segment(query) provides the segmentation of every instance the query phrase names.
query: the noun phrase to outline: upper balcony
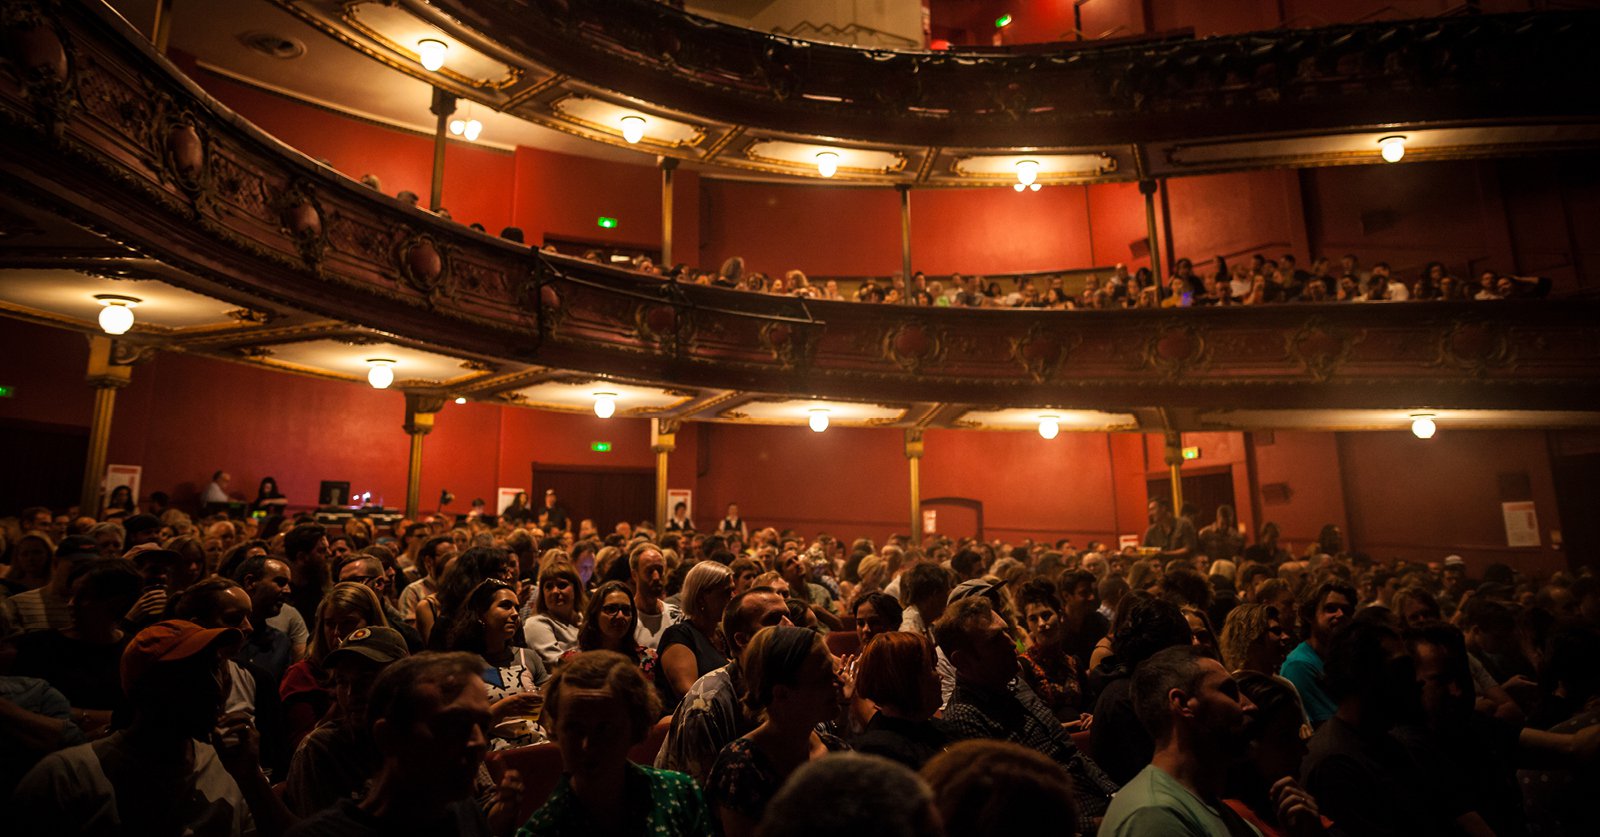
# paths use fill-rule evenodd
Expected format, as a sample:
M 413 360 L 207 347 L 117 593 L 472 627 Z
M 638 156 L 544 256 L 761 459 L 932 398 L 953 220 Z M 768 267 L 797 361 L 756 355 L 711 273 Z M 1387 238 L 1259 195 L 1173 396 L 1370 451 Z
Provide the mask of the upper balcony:
M 1422 410 L 1480 426 L 1587 426 L 1600 417 L 1600 302 L 1317 305 L 1254 309 L 1089 311 L 933 310 L 797 300 L 685 285 L 534 251 L 481 234 L 384 197 L 280 144 L 205 95 L 112 13 L 86 4 L 40 5 L 5 20 L 6 63 L 0 69 L 0 219 L 0 307 L 10 314 L 94 332 L 91 284 L 172 301 L 139 308 L 139 322 L 120 342 L 129 359 L 154 348 L 198 353 L 354 381 L 378 344 L 418 359 L 414 368 L 397 368 L 398 388 L 422 394 L 572 406 L 601 386 L 655 393 L 631 414 L 672 419 L 804 421 L 807 405 L 830 403 L 845 423 L 898 426 L 1010 427 L 1058 414 L 1086 429 L 1194 429 L 1391 426 Z

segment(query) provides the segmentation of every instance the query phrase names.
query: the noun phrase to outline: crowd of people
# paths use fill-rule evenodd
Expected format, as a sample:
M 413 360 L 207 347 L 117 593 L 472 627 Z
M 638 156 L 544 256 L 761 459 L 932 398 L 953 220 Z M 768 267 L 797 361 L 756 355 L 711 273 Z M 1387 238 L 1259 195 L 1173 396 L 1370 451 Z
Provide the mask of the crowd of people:
M 1292 555 L 1271 523 L 1246 534 L 1226 506 L 1209 522 L 1154 500 L 1141 546 L 891 536 L 882 543 L 750 528 L 734 508 L 713 530 L 621 523 L 603 532 L 549 499 L 539 515 L 435 514 L 378 531 L 360 516 L 326 527 L 307 514 L 239 519 L 119 503 L 94 517 L 36 507 L 0 522 L 0 788 L 10 834 L 759 834 L 1014 835 L 1028 831 L 1081 835 L 1600 834 L 1600 812 L 1590 798 L 1600 779 L 1600 581 L 1588 570 L 1533 579 L 1502 563 L 1471 568 L 1459 555 L 1420 565 L 1352 551 L 1335 525 Z M 528 772 L 533 753 L 557 753 L 562 768 L 553 786 Z
M 1129 272 L 1125 264 L 1118 263 L 1106 274 L 1091 273 L 1069 290 L 1064 275 L 988 276 L 956 274 L 931 278 L 923 271 L 855 281 L 843 290 L 837 278 L 814 282 L 800 270 L 786 270 L 780 277 L 747 269 L 743 257 L 730 257 L 715 271 L 682 264 L 661 266 L 648 256 L 633 256 L 620 265 L 597 248 L 583 252 L 581 258 L 679 282 L 800 298 L 935 307 L 1078 309 L 1172 308 L 1293 303 L 1439 301 L 1493 301 L 1547 297 L 1551 287 L 1550 278 L 1486 269 L 1459 278 L 1441 261 L 1429 261 L 1412 275 L 1397 272 L 1384 260 L 1365 267 L 1354 253 L 1337 259 L 1314 257 L 1303 267 L 1292 253 L 1272 258 L 1259 253 L 1230 265 L 1224 256 L 1214 256 L 1200 272 L 1191 258 L 1178 258 L 1160 282 L 1148 266 Z M 524 231 L 517 227 L 505 227 L 499 237 L 525 245 Z M 414 207 L 419 203 L 417 194 L 404 190 L 396 198 Z M 375 177 L 366 174 L 361 182 L 381 190 Z M 545 244 L 543 252 L 558 252 L 554 245 Z M 449 211 L 442 208 L 436 213 L 449 220 Z M 471 228 L 487 233 L 483 225 L 474 223 Z

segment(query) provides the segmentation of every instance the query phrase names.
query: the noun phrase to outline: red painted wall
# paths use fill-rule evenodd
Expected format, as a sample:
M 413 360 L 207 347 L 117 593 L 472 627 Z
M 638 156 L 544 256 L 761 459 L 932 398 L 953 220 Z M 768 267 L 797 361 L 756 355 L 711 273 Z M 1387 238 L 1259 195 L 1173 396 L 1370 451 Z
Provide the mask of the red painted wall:
M 12 319 L 0 319 L 0 385 L 15 387 L 15 394 L 9 398 L 0 398 L 0 418 L 54 425 L 87 426 L 93 400 L 92 392 L 85 383 L 89 352 L 87 338 L 76 334 Z
M 1027 191 L 1019 193 L 1010 188 L 912 190 L 911 196 L 912 250 L 914 268 L 937 274 L 956 272 L 1006 273 L 1092 266 L 1089 205 L 1085 186 L 1050 186 L 1035 192 Z M 898 230 L 892 242 L 898 246 Z M 897 246 L 893 250 L 898 264 Z
M 546 236 L 654 248 L 661 246 L 661 173 L 654 165 L 628 165 L 523 147 L 516 149 L 511 201 L 515 224 L 523 228 L 529 244 L 541 244 Z M 700 245 L 700 179 L 698 173 L 680 171 L 675 175 L 673 220 L 674 261 L 692 263 Z M 597 226 L 599 216 L 616 217 L 619 226 L 608 230 Z
M 884 275 L 900 269 L 901 237 L 898 196 L 892 189 L 779 185 L 707 179 L 702 184 L 702 218 L 701 265 L 713 269 L 730 256 L 743 256 L 748 269 L 779 275 L 790 268 L 817 275 Z M 915 207 L 921 195 L 913 195 L 913 230 L 922 220 Z M 914 246 L 914 264 L 921 265 Z
M 1117 521 L 1112 463 L 1103 434 L 1063 433 L 1054 440 L 1045 440 L 1035 432 L 979 432 L 951 430 L 929 430 L 925 435 L 925 454 L 922 469 L 922 497 L 956 496 L 981 500 L 984 505 L 985 537 L 1015 541 L 1025 537 L 1053 541 L 1065 535 L 1081 546 L 1090 540 L 1115 540 Z
M 235 83 L 190 64 L 185 71 L 212 95 L 269 134 L 314 159 L 326 159 L 335 168 L 355 180 L 369 173 L 377 176 L 386 195 L 409 190 L 419 195 L 424 208 L 428 205 L 432 182 L 433 138 L 358 120 Z M 501 185 L 511 182 L 514 171 L 511 153 L 462 141 L 450 141 L 446 148 L 443 204 L 460 223 L 482 222 L 492 235 L 512 223 L 511 194 Z M 421 102 L 418 111 L 425 114 L 427 102 Z
M 1268 503 L 1259 496 L 1263 522 L 1275 522 L 1279 527 L 1282 540 L 1295 553 L 1317 539 L 1323 525 L 1332 523 L 1348 534 L 1350 529 L 1340 472 L 1336 434 L 1329 432 L 1279 432 L 1272 433 L 1272 444 L 1255 444 L 1256 485 L 1287 484 L 1289 493 L 1287 501 Z M 1246 506 L 1245 495 L 1241 495 L 1241 506 Z
M 1341 468 L 1350 504 L 1348 538 L 1353 547 L 1383 559 L 1394 557 L 1434 562 L 1455 551 L 1477 569 L 1497 560 L 1524 572 L 1547 574 L 1567 567 L 1563 552 L 1551 548 L 1551 533 L 1560 529 L 1545 432 L 1533 431 L 1450 431 L 1444 427 L 1434 439 L 1422 442 L 1406 432 L 1337 433 Z M 1507 548 L 1501 501 L 1534 500 L 1543 547 Z M 1532 496 L 1500 496 L 1501 474 L 1527 474 Z
M 1170 213 L 1173 256 L 1192 258 L 1198 267 L 1219 254 L 1231 260 L 1239 256 L 1261 251 L 1273 257 L 1291 250 L 1296 237 L 1291 218 L 1299 216 L 1294 171 L 1263 171 L 1167 179 L 1163 185 Z M 1307 254 L 1297 253 L 1298 258 L 1305 260 Z M 1163 254 L 1169 264 L 1174 260 Z

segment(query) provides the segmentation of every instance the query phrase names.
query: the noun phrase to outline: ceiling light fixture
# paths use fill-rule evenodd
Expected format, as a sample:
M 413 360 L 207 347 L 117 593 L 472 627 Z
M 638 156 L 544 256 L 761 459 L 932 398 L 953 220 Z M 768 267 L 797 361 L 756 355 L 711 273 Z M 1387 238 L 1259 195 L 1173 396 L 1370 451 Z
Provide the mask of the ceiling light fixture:
M 808 411 L 809 415 L 808 422 L 810 429 L 814 432 L 821 433 L 828 429 L 829 425 L 829 415 L 831 411 L 826 408 L 812 408 Z
M 616 407 L 615 400 L 617 393 L 603 391 L 594 393 L 595 398 L 594 405 L 594 411 L 597 417 L 604 419 L 610 418 L 614 415 Z
M 643 116 L 629 114 L 620 118 L 624 140 L 631 144 L 636 144 L 643 139 L 647 122 Z
M 463 134 L 466 140 L 471 141 L 476 141 L 481 134 L 483 127 L 482 123 L 478 120 L 474 119 L 470 119 L 465 122 Z
M 1405 146 L 1406 136 L 1387 136 L 1378 141 L 1382 158 L 1387 162 L 1393 163 L 1401 160 L 1405 153 Z
M 98 323 L 107 334 L 120 335 L 128 332 L 136 319 L 131 309 L 142 302 L 139 298 L 115 294 L 99 294 L 94 297 L 103 307 L 98 316 Z
M 419 61 L 424 68 L 429 71 L 438 71 L 443 67 L 448 47 L 443 41 L 432 38 L 428 38 L 418 41 L 418 53 Z
M 839 156 L 837 152 L 831 151 L 824 151 L 816 153 L 815 157 L 819 174 L 823 177 L 830 178 L 834 176 L 837 171 Z
M 1433 414 L 1424 413 L 1412 414 L 1411 431 L 1416 438 L 1425 440 L 1433 438 L 1436 433 L 1437 429 Z
M 453 135 L 460 136 L 465 132 L 466 123 L 465 120 L 457 118 L 452 120 L 449 124 L 449 130 Z
M 365 361 L 370 366 L 367 377 L 369 384 L 376 389 L 386 389 L 394 382 L 393 366 L 398 362 L 393 359 L 381 358 L 370 358 Z
M 1035 183 L 1039 172 L 1040 165 L 1036 160 L 1026 159 L 1018 161 L 1015 165 L 1016 174 L 1019 185 L 1026 187 L 1031 186 Z
M 459 396 L 454 399 L 454 403 L 458 405 L 463 405 L 467 403 L 467 398 Z
M 1038 431 L 1041 437 L 1047 440 L 1055 439 L 1059 432 L 1059 416 L 1052 414 L 1041 415 L 1039 420 Z

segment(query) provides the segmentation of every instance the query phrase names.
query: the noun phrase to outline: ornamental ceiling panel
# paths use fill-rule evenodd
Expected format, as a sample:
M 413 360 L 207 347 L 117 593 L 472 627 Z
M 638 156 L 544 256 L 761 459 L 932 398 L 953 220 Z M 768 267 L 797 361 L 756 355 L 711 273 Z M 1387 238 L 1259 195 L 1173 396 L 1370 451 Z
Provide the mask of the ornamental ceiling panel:
M 391 360 L 396 388 L 445 386 L 483 376 L 484 366 L 475 361 L 401 345 L 375 337 L 352 335 L 347 337 L 274 344 L 244 354 L 265 365 L 318 375 L 365 382 L 371 359 Z
M 596 377 L 568 374 L 505 393 L 501 399 L 523 406 L 567 412 L 592 412 L 598 395 L 609 393 L 614 403 L 617 416 L 650 416 L 669 413 L 696 399 L 699 395 L 692 390 L 620 383 Z
M 1017 431 L 1026 430 L 1037 430 L 1041 422 L 1047 419 L 1054 420 L 1061 431 L 1095 432 L 1139 430 L 1139 421 L 1133 413 L 1089 410 L 1055 409 L 1045 407 L 1037 409 L 967 410 L 959 413 L 949 422 L 950 426 L 968 429 Z
M 44 315 L 41 319 L 56 319 L 89 325 L 95 322 L 103 306 L 95 299 L 96 295 L 114 295 L 134 298 L 135 328 L 169 330 L 214 325 L 231 325 L 241 321 L 240 306 L 185 290 L 153 279 L 97 275 L 71 270 L 43 269 L 0 270 L 0 305 L 18 313 L 30 312 Z

